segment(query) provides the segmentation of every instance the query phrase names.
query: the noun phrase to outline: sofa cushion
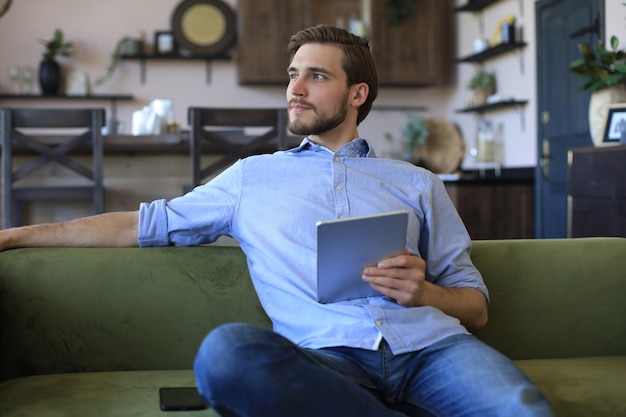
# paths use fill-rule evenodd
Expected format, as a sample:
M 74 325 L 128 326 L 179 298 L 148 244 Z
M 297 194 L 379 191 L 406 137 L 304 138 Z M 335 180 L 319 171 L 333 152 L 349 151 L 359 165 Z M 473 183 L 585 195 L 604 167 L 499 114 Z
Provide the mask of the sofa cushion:
M 608 356 L 606 357 L 592 357 L 553 359 L 522 360 L 515 362 L 533 381 L 549 400 L 553 407 L 557 417 L 626 417 L 626 356 Z
M 139 371 L 59 374 L 24 377 L 0 383 L 0 417 L 83 417 L 87 416 L 112 417 L 162 417 L 173 413 L 165 413 L 160 410 L 158 389 L 162 387 L 173 387 L 196 386 L 192 370 L 172 371 Z M 183 416 L 194 417 L 215 417 L 219 416 L 212 410 L 185 411 Z
M 4 417 L 48 416 L 79 417 L 93 415 L 96 409 L 98 417 L 152 417 L 164 417 L 158 402 L 158 388 L 165 386 L 195 386 L 194 374 L 191 370 L 174 371 L 140 371 L 64 374 L 24 377 L 0 383 L 0 415 Z M 525 360 L 515 362 L 538 386 L 552 404 L 557 417 L 626 417 L 626 356 Z M 185 412 L 185 416 L 218 416 L 211 410 Z

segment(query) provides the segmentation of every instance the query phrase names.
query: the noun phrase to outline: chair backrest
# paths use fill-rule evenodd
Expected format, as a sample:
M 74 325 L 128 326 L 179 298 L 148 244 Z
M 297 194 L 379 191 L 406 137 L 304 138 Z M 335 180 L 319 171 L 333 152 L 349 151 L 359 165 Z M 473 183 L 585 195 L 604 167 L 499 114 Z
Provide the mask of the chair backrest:
M 272 140 L 276 139 L 276 150 L 282 150 L 286 148 L 287 129 L 287 114 L 285 109 L 221 108 L 190 107 L 188 111 L 188 119 L 190 130 L 191 187 L 199 185 L 203 179 L 238 159 L 257 153 L 260 146 L 266 144 Z M 207 141 L 226 155 L 206 167 L 201 166 L 202 142 Z M 244 132 L 244 128 L 269 128 L 259 135 L 250 135 Z
M 57 199 L 61 200 L 65 197 L 74 198 L 69 187 L 51 185 L 40 187 L 30 187 L 27 193 L 25 187 L 17 186 L 16 182 L 49 163 L 54 162 L 87 179 L 91 190 L 94 206 L 94 213 L 103 212 L 104 206 L 103 175 L 102 163 L 103 155 L 103 141 L 101 131 L 105 118 L 105 109 L 18 108 L 1 108 L 0 113 L 0 121 L 2 152 L 2 194 L 3 228 L 14 226 L 15 204 L 18 199 Z M 79 148 L 83 154 L 90 154 L 92 163 L 90 167 L 76 160 L 69 153 Z M 14 170 L 13 161 L 16 153 L 35 156 L 31 160 Z

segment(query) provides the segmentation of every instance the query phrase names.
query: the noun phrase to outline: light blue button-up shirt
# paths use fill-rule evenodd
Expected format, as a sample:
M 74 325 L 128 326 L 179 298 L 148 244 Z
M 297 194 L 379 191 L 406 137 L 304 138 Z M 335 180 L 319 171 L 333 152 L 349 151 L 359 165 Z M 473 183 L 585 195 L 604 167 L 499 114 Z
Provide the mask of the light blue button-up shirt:
M 468 332 L 457 320 L 432 307 L 402 307 L 385 295 L 322 305 L 316 301 L 316 222 L 323 220 L 400 210 L 409 211 L 407 246 L 410 253 L 425 258 L 427 280 L 445 287 L 472 287 L 489 296 L 480 274 L 471 263 L 469 255 L 471 241 L 439 178 L 428 171 L 403 161 L 375 157 L 369 143 L 363 139 L 355 139 L 335 152 L 305 139 L 298 148 L 266 155 L 253 156 L 239 161 L 206 184 L 183 196 L 170 201 L 160 200 L 140 205 L 139 245 L 143 246 L 190 245 L 210 243 L 225 234 L 238 240 L 247 257 L 250 274 L 262 305 L 273 322 L 275 331 L 303 347 L 312 348 L 339 346 L 376 349 L 383 336 L 395 354 L 418 350 L 446 337 Z

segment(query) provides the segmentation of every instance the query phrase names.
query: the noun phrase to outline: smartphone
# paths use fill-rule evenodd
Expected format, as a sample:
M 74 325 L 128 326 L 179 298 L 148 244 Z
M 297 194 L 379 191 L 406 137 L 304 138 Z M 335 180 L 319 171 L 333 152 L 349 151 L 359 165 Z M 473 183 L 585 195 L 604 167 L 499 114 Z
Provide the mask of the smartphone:
M 160 407 L 162 411 L 175 411 L 198 410 L 208 408 L 200 396 L 196 387 L 163 387 L 159 389 Z

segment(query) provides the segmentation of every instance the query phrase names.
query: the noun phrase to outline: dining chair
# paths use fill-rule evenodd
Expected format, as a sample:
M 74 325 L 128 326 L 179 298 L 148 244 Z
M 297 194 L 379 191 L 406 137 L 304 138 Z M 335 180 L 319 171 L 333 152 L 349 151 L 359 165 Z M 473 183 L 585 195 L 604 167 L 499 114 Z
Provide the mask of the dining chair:
M 286 109 L 250 108 L 221 108 L 189 107 L 188 112 L 188 120 L 190 127 L 191 184 L 190 189 L 201 184 L 202 181 L 210 175 L 221 170 L 238 159 L 258 153 L 261 146 L 276 140 L 276 150 L 286 150 L 287 132 L 287 114 Z M 223 154 L 221 158 L 203 167 L 202 158 L 203 145 L 210 144 L 214 149 Z
M 1 108 L 0 113 L 0 121 L 2 153 L 1 157 L 2 223 L 3 228 L 22 225 L 22 202 L 49 201 L 92 200 L 93 205 L 93 214 L 98 214 L 104 212 L 103 161 L 103 141 L 101 130 L 105 120 L 105 109 L 15 108 Z M 72 185 L 59 184 L 58 180 L 32 175 L 35 171 L 51 164 L 64 168 L 78 180 L 72 181 Z M 91 164 L 82 159 L 78 161 L 78 156 L 89 155 Z M 25 162 L 16 163 L 17 156 Z

